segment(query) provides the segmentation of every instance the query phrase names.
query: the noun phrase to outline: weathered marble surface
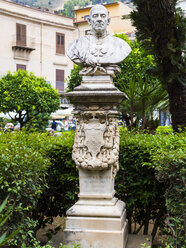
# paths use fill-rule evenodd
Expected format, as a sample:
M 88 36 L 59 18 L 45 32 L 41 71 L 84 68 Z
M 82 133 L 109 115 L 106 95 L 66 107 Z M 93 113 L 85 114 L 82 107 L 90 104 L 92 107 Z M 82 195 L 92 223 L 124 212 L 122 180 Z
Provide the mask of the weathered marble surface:
M 77 39 L 71 43 L 67 49 L 67 54 L 71 60 L 75 63 L 84 67 L 80 74 L 85 75 L 94 75 L 98 71 L 107 73 L 107 68 L 111 68 L 115 72 L 119 72 L 118 64 L 122 62 L 129 54 L 131 50 L 130 46 L 123 40 L 119 38 L 109 35 L 106 29 L 110 21 L 109 14 L 107 10 L 104 6 L 100 5 L 95 5 L 90 12 L 90 16 L 88 20 L 89 24 L 90 24 L 92 29 L 89 34 L 83 37 Z
M 67 211 L 66 227 L 61 236 L 61 240 L 65 243 L 70 243 L 76 241 L 81 244 L 81 248 L 125 248 L 128 236 L 125 203 L 114 197 L 115 192 L 114 187 L 114 180 L 119 167 L 118 159 L 119 155 L 119 134 L 117 121 L 120 114 L 117 107 L 126 96 L 114 86 L 113 79 L 116 73 L 120 71 L 118 65 L 129 54 L 131 50 L 127 43 L 118 38 L 110 36 L 107 32 L 106 28 L 109 23 L 109 17 L 107 9 L 101 5 L 97 5 L 91 9 L 89 22 L 92 28 L 91 32 L 86 36 L 76 40 L 69 46 L 67 53 L 72 60 L 76 63 L 83 66 L 81 73 L 83 77 L 81 85 L 75 88 L 74 91 L 66 94 L 74 105 L 74 115 L 77 121 L 76 126 L 75 142 L 73 148 L 72 157 L 79 171 L 79 183 L 80 189 L 78 202 Z
M 86 111 L 80 111 L 76 114 L 77 124 L 75 139 L 73 149 L 73 153 L 72 157 L 76 164 L 78 168 L 82 168 L 90 170 L 101 170 L 106 169 L 112 167 L 113 176 L 115 176 L 118 170 L 119 140 L 119 134 L 117 122 L 118 116 L 119 115 L 118 111 L 98 110 L 96 111 L 90 109 Z
M 115 176 L 119 168 L 118 164 L 119 146 L 119 134 L 117 121 L 119 115 L 118 106 L 125 95 L 114 86 L 111 75 L 102 75 L 84 76 L 81 85 L 76 88 L 73 92 L 67 93 L 75 107 L 74 114 L 77 121 L 75 139 L 72 156 L 79 171 L 79 184 L 80 188 L 79 197 L 79 201 L 67 211 L 66 228 L 61 237 L 64 243 L 69 243 L 72 241 L 76 241 L 81 244 L 81 248 L 125 248 L 127 241 L 127 224 L 125 203 L 114 197 L 115 192 L 114 187 L 114 182 Z

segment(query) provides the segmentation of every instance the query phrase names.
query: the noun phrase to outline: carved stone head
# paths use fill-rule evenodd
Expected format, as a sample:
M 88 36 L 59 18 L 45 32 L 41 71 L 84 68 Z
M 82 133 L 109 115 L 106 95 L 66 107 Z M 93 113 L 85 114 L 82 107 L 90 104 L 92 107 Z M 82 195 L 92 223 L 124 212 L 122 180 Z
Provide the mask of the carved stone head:
M 106 32 L 107 26 L 108 25 L 110 21 L 109 14 L 106 8 L 102 5 L 95 5 L 95 6 L 91 8 L 90 13 L 90 17 L 88 18 L 88 22 L 91 26 L 93 31 L 97 34 L 99 33 L 102 34 Z

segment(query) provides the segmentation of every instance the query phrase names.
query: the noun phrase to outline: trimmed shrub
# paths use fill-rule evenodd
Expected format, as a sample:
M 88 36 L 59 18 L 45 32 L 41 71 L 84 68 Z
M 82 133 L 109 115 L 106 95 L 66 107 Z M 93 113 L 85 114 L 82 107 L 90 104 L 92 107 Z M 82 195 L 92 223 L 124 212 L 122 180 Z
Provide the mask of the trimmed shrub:
M 58 215 L 65 215 L 66 210 L 76 202 L 78 191 L 78 172 L 71 158 L 72 149 L 74 137 L 74 132 L 63 133 L 63 136 L 55 137 L 45 133 L 31 133 L 18 132 L 16 133 L 0 134 L 0 205 L 9 193 L 8 207 L 13 206 L 13 211 L 6 228 L 1 231 L 0 235 L 8 230 L 9 233 L 21 226 L 21 230 L 14 242 L 15 247 L 35 247 L 34 232 L 38 227 L 43 226 L 48 222 L 52 222 L 53 218 Z M 184 247 L 184 240 L 183 236 L 184 224 L 184 203 L 183 198 L 185 194 L 184 182 L 185 164 L 185 133 L 179 134 L 161 134 L 153 135 L 145 133 L 133 133 L 120 128 L 120 171 L 116 177 L 116 186 L 117 196 L 126 203 L 130 232 L 137 233 L 142 229 L 145 234 L 149 233 L 149 222 L 154 221 L 154 228 L 151 233 L 154 238 L 158 226 L 170 237 L 167 242 L 172 247 Z M 132 228 L 132 223 L 137 224 L 138 228 Z
M 156 130 L 156 133 L 159 134 L 168 134 L 173 132 L 173 130 L 172 126 L 158 126 Z
M 14 240 L 13 244 L 21 248 L 21 243 L 29 243 L 28 239 L 29 240 L 32 235 L 32 231 L 37 224 L 37 222 L 31 218 L 33 209 L 35 208 L 38 200 L 41 194 L 45 189 L 47 185 L 45 184 L 44 175 L 46 169 L 49 164 L 49 160 L 42 155 L 37 149 L 28 145 L 28 138 L 25 134 L 17 132 L 13 134 L 9 133 L 3 134 L 1 132 L 0 139 L 0 204 L 9 194 L 9 199 L 7 205 L 7 209 L 12 207 L 12 214 L 8 221 L 1 231 L 2 233 L 7 232 L 7 234 L 11 233 L 19 227 L 22 227 L 17 237 L 17 240 Z
M 186 137 L 185 133 L 177 134 L 160 134 L 154 135 L 142 133 L 130 133 L 121 130 L 120 149 L 120 171 L 116 178 L 116 189 L 118 193 L 118 196 L 126 202 L 129 224 L 133 222 L 139 224 L 139 229 L 132 230 L 136 234 L 143 226 L 144 234 L 148 233 L 148 226 L 151 219 L 154 223 L 154 227 L 151 234 L 154 239 L 156 233 L 157 227 L 160 227 L 164 234 L 168 234 L 170 235 L 167 241 L 170 247 L 184 247 L 184 221 L 185 217 L 184 212 L 185 180 L 184 173 L 185 175 L 186 147 Z
M 150 154 L 155 147 L 153 146 L 152 141 L 153 135 L 147 134 L 138 134 L 130 132 L 130 133 L 121 130 L 120 149 L 120 170 L 116 177 L 116 190 L 118 198 L 126 202 L 127 212 L 127 216 L 129 223 L 129 233 L 137 234 L 143 228 L 143 234 L 149 234 L 149 224 L 151 221 L 155 223 L 151 234 L 154 239 L 158 227 L 164 223 L 166 210 L 164 193 L 165 191 L 165 183 L 163 182 L 160 183 L 155 176 L 155 170 L 154 166 L 153 161 Z M 132 229 L 132 225 L 134 226 Z
M 35 243 L 35 232 L 40 226 L 44 226 L 45 223 L 52 222 L 53 217 L 59 215 L 61 216 L 65 214 L 67 209 L 76 201 L 77 195 L 73 192 L 78 192 L 78 181 L 77 172 L 71 158 L 73 139 L 73 135 L 69 132 L 58 138 L 50 136 L 46 133 L 31 133 L 17 132 L 13 133 L 0 133 L 0 205 L 8 194 L 9 196 L 9 200 L 7 204 L 7 208 L 12 208 L 12 214 L 6 226 L 0 231 L 0 235 L 5 232 L 10 233 L 20 227 L 22 228 L 11 244 L 11 247 L 28 247 Z
M 163 139 L 157 140 L 159 144 L 158 151 L 152 154 L 153 160 L 154 165 L 158 173 L 156 174 L 160 182 L 165 182 L 166 187 L 165 194 L 167 212 L 166 225 L 163 231 L 165 234 L 169 234 L 166 243 L 169 245 L 166 247 L 172 247 L 181 248 L 186 247 L 186 241 L 185 237 L 186 227 L 186 214 L 185 209 L 186 205 L 185 203 L 186 189 L 185 185 L 186 183 L 185 179 L 186 171 L 186 139 L 185 132 L 181 134 L 173 134 L 165 135 Z
M 78 172 L 76 168 L 75 164 L 72 159 L 72 148 L 74 140 L 74 132 L 64 132 L 62 137 L 49 137 L 48 141 L 49 143 L 45 149 L 46 155 L 49 159 L 51 163 L 47 169 L 46 174 L 47 189 L 43 192 L 39 201 L 36 209 L 33 213 L 34 218 L 39 221 L 39 227 L 44 227 L 46 223 L 52 223 L 54 217 L 58 216 L 62 216 L 66 215 L 66 211 L 77 201 L 78 197 L 77 197 L 79 189 L 78 188 Z

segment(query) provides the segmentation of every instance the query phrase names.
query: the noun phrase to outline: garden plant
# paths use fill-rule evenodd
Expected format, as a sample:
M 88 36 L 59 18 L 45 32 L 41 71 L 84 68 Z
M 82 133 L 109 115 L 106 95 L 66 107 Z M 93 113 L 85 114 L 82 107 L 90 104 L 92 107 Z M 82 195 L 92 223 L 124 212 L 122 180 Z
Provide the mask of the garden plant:
M 32 133 L 31 132 L 0 133 L 0 205 L 9 194 L 6 210 L 11 209 L 11 215 L 6 224 L 0 232 L 0 236 L 7 231 L 7 236 L 19 228 L 21 228 L 18 234 L 8 242 L 12 247 L 39 247 L 35 238 L 35 234 L 39 227 L 51 222 L 57 216 L 65 216 L 66 210 L 76 202 L 78 191 L 78 174 L 71 156 L 74 136 L 74 132 L 63 133 L 62 137 L 53 137 L 46 133 Z M 137 233 L 141 230 L 145 234 L 151 234 L 154 239 L 158 226 L 162 233 L 167 235 L 167 247 L 183 248 L 185 244 L 184 235 L 184 204 L 183 197 L 185 194 L 185 139 L 185 133 L 179 134 L 157 132 L 156 135 L 138 132 L 129 132 L 125 129 L 120 128 L 120 133 L 121 139 L 120 146 L 120 172 L 116 177 L 116 186 L 117 196 L 122 200 L 126 202 L 130 233 Z M 154 225 L 153 229 L 150 233 L 149 225 L 152 221 Z

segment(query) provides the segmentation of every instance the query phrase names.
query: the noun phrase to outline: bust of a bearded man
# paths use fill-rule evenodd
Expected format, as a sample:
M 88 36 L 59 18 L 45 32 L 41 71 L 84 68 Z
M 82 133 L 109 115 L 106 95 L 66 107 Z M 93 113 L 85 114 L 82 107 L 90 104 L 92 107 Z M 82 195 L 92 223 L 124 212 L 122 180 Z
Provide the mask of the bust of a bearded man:
M 119 71 L 119 67 L 117 65 L 123 61 L 128 55 L 131 51 L 130 46 L 123 40 L 119 38 L 110 35 L 107 31 L 107 26 L 110 21 L 109 14 L 107 10 L 104 6 L 100 5 L 95 5 L 90 11 L 90 17 L 88 18 L 88 22 L 92 28 L 90 32 L 85 36 L 77 39 L 70 44 L 67 50 L 67 54 L 74 63 L 83 67 L 81 74 L 88 75 L 94 74 L 98 71 L 106 72 L 108 68 L 113 70 L 113 72 Z

